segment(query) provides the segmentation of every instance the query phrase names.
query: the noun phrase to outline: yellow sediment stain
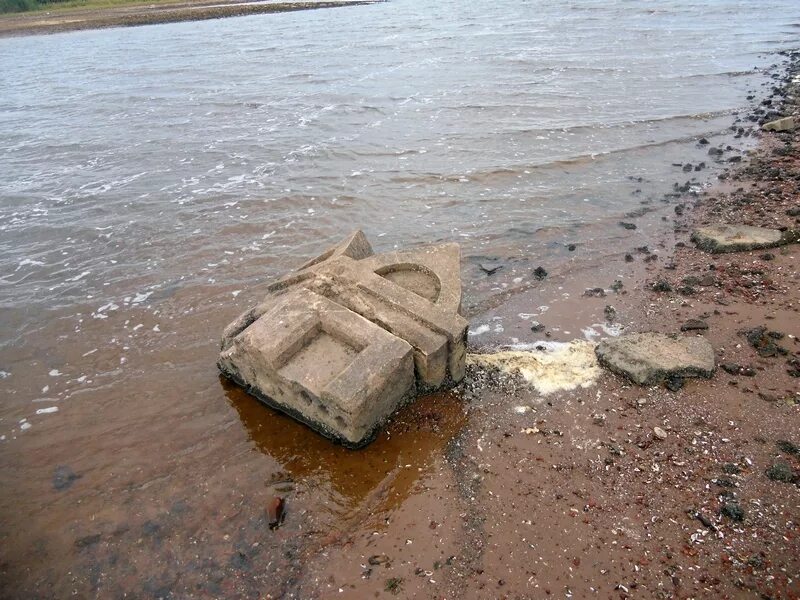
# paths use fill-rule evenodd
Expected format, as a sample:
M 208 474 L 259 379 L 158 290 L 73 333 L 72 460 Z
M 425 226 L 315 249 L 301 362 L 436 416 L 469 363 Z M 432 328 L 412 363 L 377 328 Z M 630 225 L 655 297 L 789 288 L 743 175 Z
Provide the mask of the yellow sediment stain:
M 584 388 L 592 386 L 602 372 L 594 351 L 596 344 L 588 341 L 575 340 L 566 343 L 542 342 L 489 354 L 468 354 L 466 359 L 467 365 L 474 365 L 484 368 L 494 368 L 507 373 L 519 375 L 541 394 L 549 394 L 559 391 L 569 391 L 580 387 Z

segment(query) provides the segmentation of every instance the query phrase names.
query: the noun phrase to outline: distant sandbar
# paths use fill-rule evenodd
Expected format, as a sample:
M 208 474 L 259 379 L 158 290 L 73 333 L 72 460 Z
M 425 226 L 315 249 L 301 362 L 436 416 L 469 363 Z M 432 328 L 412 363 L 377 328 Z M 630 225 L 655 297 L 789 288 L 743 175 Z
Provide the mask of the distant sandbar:
M 202 1 L 167 2 L 152 4 L 138 4 L 101 8 L 86 7 L 65 9 L 41 10 L 31 12 L 0 15 L 0 37 L 42 34 L 88 29 L 135 26 L 174 22 L 202 20 L 236 16 L 371 4 L 376 0 L 344 0 L 289 2 L 272 2 L 261 0 L 200 0 Z

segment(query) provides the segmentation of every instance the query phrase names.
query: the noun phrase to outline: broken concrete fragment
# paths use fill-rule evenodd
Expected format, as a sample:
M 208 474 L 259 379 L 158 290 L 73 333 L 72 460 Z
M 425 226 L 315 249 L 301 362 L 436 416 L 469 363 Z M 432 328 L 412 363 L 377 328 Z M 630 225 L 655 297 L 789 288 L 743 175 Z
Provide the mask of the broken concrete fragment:
M 640 385 L 648 386 L 657 384 L 670 377 L 711 377 L 715 368 L 714 350 L 706 339 L 698 337 L 678 337 L 674 338 L 664 334 L 650 332 L 630 335 L 602 341 L 596 348 L 597 357 L 602 365 Z
M 797 127 L 797 123 L 794 117 L 790 116 L 768 122 L 763 125 L 762 129 L 766 131 L 776 131 L 774 132 L 792 131 Z
M 789 231 L 783 232 L 777 230 L 743 225 L 721 224 L 700 228 L 692 234 L 691 239 L 700 249 L 713 253 L 735 252 L 774 247 L 798 241 L 798 232 Z
M 464 376 L 467 322 L 461 315 L 460 251 L 457 244 L 443 244 L 414 250 L 375 255 L 361 231 L 269 286 L 266 299 L 237 318 L 224 330 L 218 366 L 222 372 L 267 404 L 293 416 L 319 432 L 352 448 L 367 444 L 391 413 L 419 392 L 435 390 L 459 382 Z

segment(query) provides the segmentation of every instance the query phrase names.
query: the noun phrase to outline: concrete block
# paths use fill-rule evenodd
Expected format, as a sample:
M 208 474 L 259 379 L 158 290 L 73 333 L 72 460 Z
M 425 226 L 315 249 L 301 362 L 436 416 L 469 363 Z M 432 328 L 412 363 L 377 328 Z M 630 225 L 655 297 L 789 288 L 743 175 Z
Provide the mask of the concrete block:
M 720 224 L 700 228 L 693 232 L 691 239 L 700 249 L 713 253 L 721 253 L 745 251 L 768 248 L 779 246 L 792 241 L 780 231 L 774 229 L 732 224 Z
M 219 369 L 264 402 L 306 423 L 323 434 L 351 447 L 360 447 L 371 440 L 377 429 L 395 409 L 415 394 L 414 366 L 411 346 L 354 312 L 308 290 L 295 290 L 282 296 L 273 307 L 236 335 L 219 357 Z
M 797 122 L 795 118 L 791 116 L 767 122 L 761 128 L 766 131 L 773 131 L 777 132 L 792 131 L 796 128 Z
M 444 244 L 376 255 L 360 230 L 295 271 L 268 286 L 266 299 L 234 320 L 223 333 L 219 366 L 223 373 L 248 388 L 256 396 L 348 446 L 355 447 L 367 442 L 387 416 L 414 393 L 430 392 L 456 383 L 464 377 L 467 322 L 461 315 L 460 250 L 457 244 Z M 371 343 L 355 343 L 360 332 L 370 332 Z M 407 353 L 398 359 L 401 346 L 389 344 L 388 339 L 400 343 Z

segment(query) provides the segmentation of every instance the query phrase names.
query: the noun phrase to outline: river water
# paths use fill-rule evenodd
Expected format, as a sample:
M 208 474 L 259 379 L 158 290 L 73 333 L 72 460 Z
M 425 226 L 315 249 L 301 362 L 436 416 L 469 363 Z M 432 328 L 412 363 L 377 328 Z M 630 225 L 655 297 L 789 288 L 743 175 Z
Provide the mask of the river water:
M 395 0 L 376 5 L 0 40 L 0 497 L 3 582 L 14 595 L 32 597 L 44 589 L 85 594 L 136 590 L 153 595 L 200 539 L 213 557 L 232 551 L 231 530 L 255 532 L 240 506 L 259 505 L 266 481 L 287 477 L 308 494 L 303 504 L 322 530 L 356 509 L 387 473 L 379 465 L 436 461 L 436 443 L 418 437 L 381 440 L 357 459 L 254 403 L 218 379 L 214 364 L 219 334 L 226 323 L 258 299 L 265 283 L 357 228 L 364 229 L 377 251 L 443 240 L 462 243 L 466 308 L 476 321 L 540 263 L 553 272 L 563 265 L 585 272 L 651 234 L 657 220 L 631 234 L 616 223 L 692 177 L 699 188 L 720 170 L 697 140 L 746 148 L 747 139 L 734 140 L 728 127 L 770 83 L 762 71 L 777 60 L 774 52 L 796 45 L 800 10 L 795 1 L 676 0 L 477 2 Z M 441 431 L 450 431 L 462 418 L 455 399 L 452 403 Z M 702 161 L 708 168 L 687 174 L 673 164 Z M 488 279 L 478 266 L 514 264 Z M 396 493 L 399 502 L 414 482 L 400 478 Z M 116 562 L 117 551 L 128 555 L 125 569 Z

